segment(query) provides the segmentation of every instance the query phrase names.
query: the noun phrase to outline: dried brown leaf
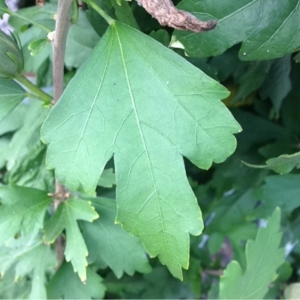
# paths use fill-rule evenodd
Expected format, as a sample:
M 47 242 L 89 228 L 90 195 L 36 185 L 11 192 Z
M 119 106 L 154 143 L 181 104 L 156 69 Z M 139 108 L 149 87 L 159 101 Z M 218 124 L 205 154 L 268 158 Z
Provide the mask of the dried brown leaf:
M 189 30 L 194 32 L 198 32 L 207 31 L 212 29 L 216 27 L 217 21 L 212 20 L 205 22 L 199 20 L 193 15 L 185 11 L 177 9 L 174 5 L 171 0 L 136 0 L 140 5 L 144 7 L 144 9 L 156 19 L 157 19 L 160 24 L 164 26 L 168 26 L 180 30 Z

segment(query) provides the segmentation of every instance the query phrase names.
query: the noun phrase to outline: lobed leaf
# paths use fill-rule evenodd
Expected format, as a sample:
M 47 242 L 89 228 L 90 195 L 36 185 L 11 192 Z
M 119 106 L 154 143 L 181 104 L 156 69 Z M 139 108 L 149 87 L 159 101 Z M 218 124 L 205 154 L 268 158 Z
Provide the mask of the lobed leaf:
M 242 42 L 242 46 L 239 53 L 240 60 L 272 59 L 280 57 L 296 50 L 300 45 L 300 26 L 298 26 L 298 12 L 300 0 L 292 0 L 287 2 L 283 6 L 281 0 L 243 0 L 237 1 L 225 0 L 221 1 L 215 0 L 182 0 L 177 8 L 191 12 L 200 19 L 209 19 L 214 18 L 218 20 L 217 27 L 213 30 L 204 34 L 199 34 L 188 32 L 175 31 L 171 43 L 171 47 L 182 48 L 190 56 L 213 56 L 221 54 L 227 49 L 236 44 Z
M 86 281 L 86 266 L 88 265 L 86 259 L 88 252 L 77 222 L 77 220 L 83 220 L 91 222 L 99 217 L 94 208 L 87 201 L 69 199 L 69 200 L 62 202 L 53 216 L 45 223 L 44 232 L 44 241 L 48 243 L 53 243 L 55 240 L 64 229 L 66 230 L 66 241 L 65 256 L 67 261 L 72 263 L 75 273 L 76 271 L 82 281 Z
M 219 299 L 263 299 L 268 290 L 268 286 L 275 278 L 277 268 L 284 262 L 284 249 L 279 249 L 279 247 L 282 235 L 280 231 L 280 209 L 276 208 L 269 220 L 266 228 L 259 228 L 255 241 L 249 240 L 246 245 L 246 256 L 247 264 L 245 270 L 243 270 L 237 261 L 231 261 L 224 272 L 220 282 L 220 295 Z
M 213 162 L 222 162 L 235 150 L 236 142 L 233 133 L 239 132 L 241 128 L 220 100 L 228 95 L 226 89 L 180 57 L 157 42 L 134 29 L 116 21 L 108 30 L 85 63 L 68 86 L 59 102 L 50 113 L 42 129 L 42 140 L 49 144 L 47 158 L 48 167 L 55 169 L 57 179 L 72 190 L 81 188 L 93 193 L 107 161 L 114 155 L 116 174 L 118 212 L 116 221 L 132 234 L 140 237 L 151 257 L 159 256 L 162 263 L 168 266 L 174 276 L 182 278 L 181 267 L 188 268 L 189 252 L 189 234 L 200 235 L 203 225 L 201 213 L 186 177 L 183 159 L 183 154 L 200 168 L 208 169 Z
M 54 253 L 48 246 L 44 245 L 40 239 L 27 235 L 17 239 L 12 239 L 4 246 L 0 247 L 0 269 L 2 276 L 8 271 L 13 270 L 15 279 L 16 282 L 21 277 L 28 275 L 31 277 L 31 291 L 29 295 L 29 299 L 47 299 L 46 294 L 45 281 L 45 272 L 51 269 L 53 270 L 57 262 Z

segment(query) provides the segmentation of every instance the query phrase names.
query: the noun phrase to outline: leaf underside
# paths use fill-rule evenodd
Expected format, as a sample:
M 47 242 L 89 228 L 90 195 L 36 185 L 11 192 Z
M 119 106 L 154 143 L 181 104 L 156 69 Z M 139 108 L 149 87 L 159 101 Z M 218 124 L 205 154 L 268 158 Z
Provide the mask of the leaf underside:
M 182 278 L 181 267 L 188 268 L 189 252 L 189 234 L 199 235 L 203 227 L 201 212 L 187 180 L 182 156 L 186 157 L 200 168 L 208 169 L 213 162 L 222 162 L 235 150 L 236 142 L 232 134 L 240 131 L 240 127 L 220 100 L 228 95 L 226 89 L 170 50 L 136 30 L 116 21 L 107 31 L 89 58 L 81 68 L 67 88 L 58 103 L 51 112 L 42 128 L 42 140 L 49 144 L 47 159 L 48 167 L 55 168 L 57 179 L 71 189 L 83 189 L 89 192 L 93 192 L 107 161 L 114 155 L 116 173 L 118 214 L 116 221 L 122 224 L 123 228 L 131 233 L 140 237 L 151 257 L 159 256 L 162 263 L 166 265 L 174 276 Z

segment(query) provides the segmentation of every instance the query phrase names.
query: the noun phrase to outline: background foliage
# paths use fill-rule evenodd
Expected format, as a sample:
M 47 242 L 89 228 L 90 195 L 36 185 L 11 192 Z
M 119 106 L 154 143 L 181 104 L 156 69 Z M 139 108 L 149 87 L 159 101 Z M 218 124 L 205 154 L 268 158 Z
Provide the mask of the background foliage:
M 218 25 L 214 30 L 204 33 L 183 32 L 162 26 L 134 1 L 116 0 L 93 0 L 86 3 L 94 3 L 119 22 L 108 25 L 92 6 L 85 3 L 79 10 L 76 22 L 70 28 L 67 38 L 64 79 L 66 91 L 53 110 L 47 101 L 41 102 L 29 91 L 11 79 L 0 78 L 0 271 L 0 297 L 9 299 L 22 298 L 56 299 L 151 298 L 267 299 L 276 298 L 299 299 L 299 277 L 300 255 L 299 239 L 300 205 L 300 146 L 299 55 L 300 39 L 298 21 L 299 1 L 261 0 L 190 0 L 174 1 L 178 8 L 191 12 L 202 20 L 218 19 Z M 0 0 L 0 14 L 10 12 L 9 23 L 20 40 L 24 61 L 23 73 L 35 77 L 37 86 L 44 87 L 51 93 L 53 81 L 51 44 L 47 38 L 48 33 L 54 30 L 57 1 L 51 0 L 40 8 L 29 1 L 20 2 L 24 6 L 15 12 L 8 11 L 4 0 Z M 69 188 L 71 197 L 54 209 L 51 195 L 54 191 L 55 177 Z M 55 241 L 62 237 L 65 241 L 65 261 L 56 271 Z M 74 9 L 70 11 L 70 18 L 76 16 Z

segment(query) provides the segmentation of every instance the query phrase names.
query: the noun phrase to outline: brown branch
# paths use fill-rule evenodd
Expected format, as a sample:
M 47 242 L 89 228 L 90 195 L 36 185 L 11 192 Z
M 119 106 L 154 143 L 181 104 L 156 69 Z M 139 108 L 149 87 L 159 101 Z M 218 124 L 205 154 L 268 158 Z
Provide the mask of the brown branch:
M 189 30 L 197 33 L 210 30 L 216 27 L 217 21 L 213 20 L 205 22 L 199 20 L 193 15 L 185 11 L 177 9 L 174 5 L 171 0 L 137 0 L 138 4 L 144 7 L 144 9 L 156 19 L 157 19 L 160 24 L 164 26 L 168 26 L 180 30 Z
M 68 18 L 68 13 L 71 6 L 73 0 L 59 0 L 58 5 L 56 21 L 55 30 L 52 43 L 53 47 L 53 80 L 54 92 L 53 105 L 55 105 L 63 92 L 64 83 L 63 79 L 64 75 L 64 63 L 66 42 L 68 30 L 71 24 Z M 68 197 L 68 193 L 65 187 L 60 183 L 56 180 L 55 189 L 55 193 L 53 194 L 54 202 L 54 209 L 56 210 L 61 202 L 66 201 L 64 200 Z M 56 241 L 55 248 L 58 261 L 57 270 L 62 263 L 64 259 L 64 253 L 65 245 L 63 237 L 59 236 Z

